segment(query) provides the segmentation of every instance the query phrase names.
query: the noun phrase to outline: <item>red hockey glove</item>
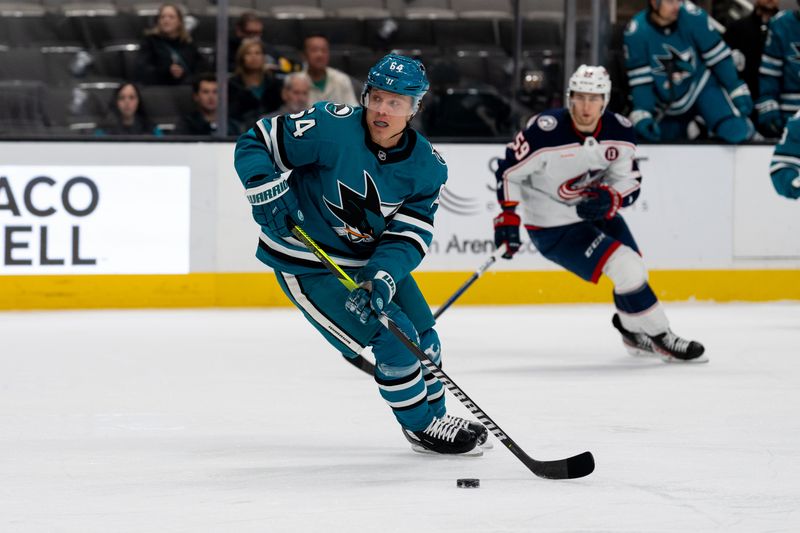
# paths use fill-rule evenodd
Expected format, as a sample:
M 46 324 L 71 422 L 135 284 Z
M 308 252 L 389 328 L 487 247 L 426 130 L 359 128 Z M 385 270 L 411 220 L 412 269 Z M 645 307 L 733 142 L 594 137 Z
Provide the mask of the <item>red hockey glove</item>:
M 518 202 L 505 202 L 501 204 L 503 212 L 493 219 L 495 244 L 498 248 L 506 243 L 506 252 L 501 256 L 505 259 L 511 259 L 521 246 L 519 228 L 521 221 L 519 216 L 515 212 Z

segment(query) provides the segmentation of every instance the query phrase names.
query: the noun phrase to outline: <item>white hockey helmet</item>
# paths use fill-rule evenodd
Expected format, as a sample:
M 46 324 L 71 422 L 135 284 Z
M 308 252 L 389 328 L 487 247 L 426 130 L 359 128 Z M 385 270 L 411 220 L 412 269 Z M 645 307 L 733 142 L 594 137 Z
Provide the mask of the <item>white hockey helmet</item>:
M 566 97 L 567 107 L 569 108 L 570 95 L 575 92 L 594 94 L 602 94 L 604 99 L 604 104 L 601 113 L 605 110 L 610 100 L 611 86 L 611 82 L 610 77 L 605 67 L 601 66 L 592 66 L 583 64 L 579 67 L 569 79 Z

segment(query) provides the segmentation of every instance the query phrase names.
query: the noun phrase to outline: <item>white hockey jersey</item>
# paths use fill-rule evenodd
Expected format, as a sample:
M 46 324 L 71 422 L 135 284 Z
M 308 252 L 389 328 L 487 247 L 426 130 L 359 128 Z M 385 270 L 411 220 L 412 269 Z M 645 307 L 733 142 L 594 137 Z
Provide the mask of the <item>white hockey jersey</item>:
M 505 158 L 500 161 L 496 172 L 498 201 L 502 204 L 519 201 L 521 208 L 518 212 L 524 225 L 532 229 L 561 226 L 582 221 L 574 207 L 583 199 L 582 194 L 586 188 L 603 183 L 616 189 L 623 197 L 622 207 L 632 204 L 638 196 L 641 178 L 635 158 L 636 148 L 634 132 L 630 121 L 621 115 L 605 111 L 593 135 L 586 135 L 576 130 L 567 109 L 554 109 L 534 116 L 528 123 L 525 130 L 518 133 L 507 147 Z

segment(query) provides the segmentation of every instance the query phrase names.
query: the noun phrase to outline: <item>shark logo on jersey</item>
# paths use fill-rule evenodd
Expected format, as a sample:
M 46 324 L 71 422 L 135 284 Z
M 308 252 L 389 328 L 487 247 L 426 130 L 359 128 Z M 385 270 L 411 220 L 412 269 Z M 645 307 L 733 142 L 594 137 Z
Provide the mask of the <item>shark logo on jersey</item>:
M 800 63 L 800 42 L 790 42 L 790 46 L 794 54 L 787 57 L 788 61 L 796 64 Z
M 560 198 L 566 201 L 572 201 L 580 198 L 585 189 L 595 184 L 604 174 L 606 169 L 591 169 L 585 173 L 567 180 L 561 184 L 558 190 L 558 194 Z
M 352 243 L 373 243 L 386 227 L 386 219 L 392 216 L 400 207 L 403 203 L 385 203 L 381 201 L 380 194 L 376 185 L 369 173 L 365 169 L 364 173 L 364 192 L 360 193 L 352 189 L 340 181 L 337 181 L 340 200 L 339 206 L 323 196 L 323 200 L 332 214 L 342 222 L 345 226 L 333 228 L 339 236 L 346 238 Z
M 678 85 L 687 79 L 691 78 L 696 70 L 695 63 L 695 56 L 691 48 L 681 51 L 677 50 L 669 44 L 662 44 L 667 55 L 655 55 L 654 57 L 658 65 L 651 71 L 655 74 L 663 74 L 668 78 L 668 82 L 674 85 Z
M 354 112 L 354 108 L 346 104 L 330 102 L 325 105 L 325 109 L 328 113 L 337 118 L 344 118 L 349 116 Z

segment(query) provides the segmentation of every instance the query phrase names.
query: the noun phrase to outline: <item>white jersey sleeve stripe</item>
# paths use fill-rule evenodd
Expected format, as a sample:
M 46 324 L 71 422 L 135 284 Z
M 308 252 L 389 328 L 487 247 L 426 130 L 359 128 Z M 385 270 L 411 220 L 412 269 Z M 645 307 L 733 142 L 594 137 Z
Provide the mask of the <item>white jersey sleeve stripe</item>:
M 278 146 L 278 140 L 277 135 L 281 135 L 284 133 L 278 129 L 278 116 L 271 118 L 271 128 L 269 133 L 271 141 L 273 147 L 272 155 L 275 162 L 278 167 L 282 172 L 286 172 L 290 170 L 281 159 L 280 150 L 273 149 Z
M 420 235 L 412 231 L 392 232 L 394 231 L 384 231 L 381 235 L 393 235 L 397 236 L 404 237 L 411 239 L 418 243 L 423 251 L 423 254 L 427 254 L 428 246 L 425 242 Z
M 392 220 L 407 224 L 412 225 L 420 229 L 429 233 L 433 234 L 434 230 L 433 226 L 419 219 L 406 215 L 397 213 Z
M 305 249 L 294 249 L 284 245 L 278 241 L 274 240 L 262 232 L 260 235 L 260 241 L 265 244 L 268 248 L 285 255 L 299 259 L 315 262 L 319 262 L 315 255 Z M 337 256 L 333 254 L 329 254 L 339 265 L 344 266 L 357 268 L 366 265 L 368 261 L 366 259 L 362 260 L 358 260 Z M 301 242 L 292 237 L 290 237 L 283 240 L 300 248 L 304 248 Z

